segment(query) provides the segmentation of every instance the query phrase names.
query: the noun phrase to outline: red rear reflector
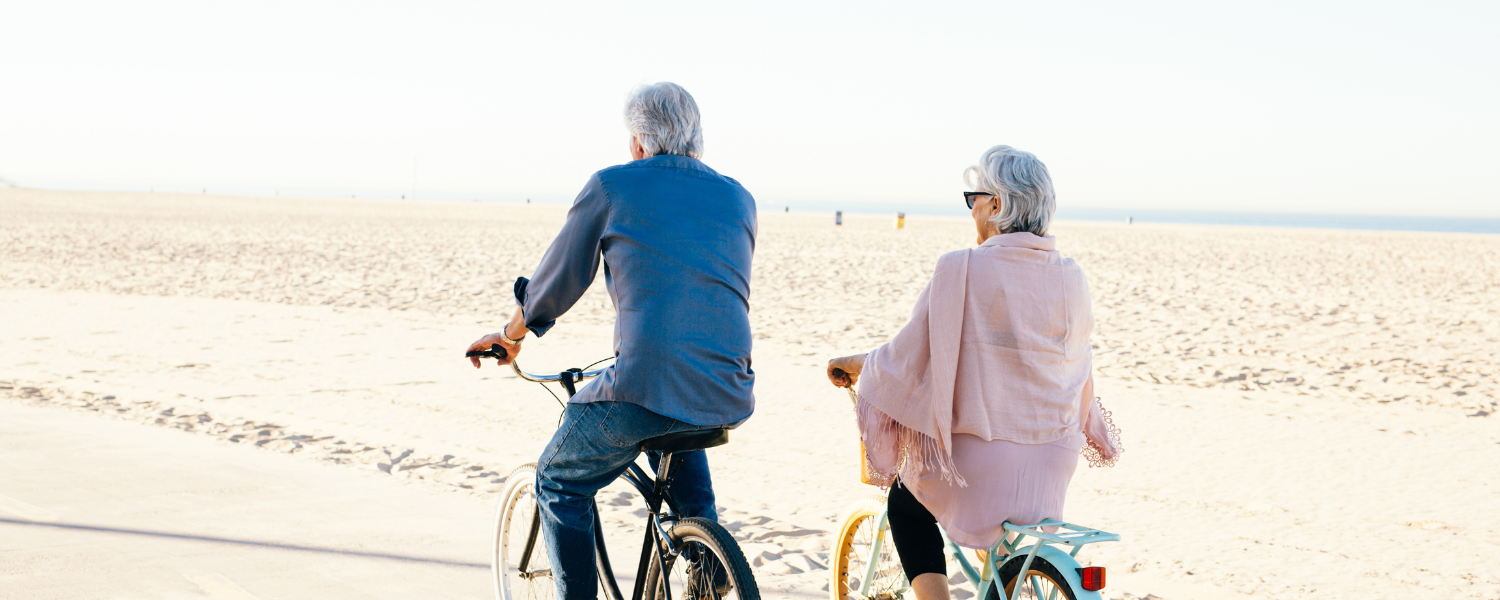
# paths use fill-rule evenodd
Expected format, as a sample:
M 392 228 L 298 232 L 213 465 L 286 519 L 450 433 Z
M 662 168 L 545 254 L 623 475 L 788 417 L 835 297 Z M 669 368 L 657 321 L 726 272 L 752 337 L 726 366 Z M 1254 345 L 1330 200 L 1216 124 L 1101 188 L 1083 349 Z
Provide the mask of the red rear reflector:
M 1084 589 L 1090 591 L 1097 591 L 1105 588 L 1105 568 L 1097 566 L 1082 568 L 1077 569 L 1081 579 L 1081 584 Z

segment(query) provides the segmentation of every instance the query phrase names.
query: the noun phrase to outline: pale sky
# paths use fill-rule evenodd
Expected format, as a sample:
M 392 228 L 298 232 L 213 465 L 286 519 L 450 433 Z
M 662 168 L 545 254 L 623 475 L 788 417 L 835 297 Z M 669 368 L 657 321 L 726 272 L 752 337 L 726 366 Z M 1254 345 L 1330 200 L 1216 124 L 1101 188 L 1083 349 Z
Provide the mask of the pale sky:
M 707 165 L 740 181 L 765 204 L 808 201 L 901 205 L 957 203 L 964 171 L 988 146 L 1005 143 L 1036 153 L 1052 170 L 1062 207 L 1500 216 L 1500 2 L 1262 2 L 865 2 L 601 3 L 429 1 L 80 2 L 8 0 L 0 15 L 0 178 L 28 187 L 312 194 L 506 199 L 571 200 L 592 171 L 628 160 L 621 106 L 634 85 L 666 80 L 684 85 L 703 111 Z

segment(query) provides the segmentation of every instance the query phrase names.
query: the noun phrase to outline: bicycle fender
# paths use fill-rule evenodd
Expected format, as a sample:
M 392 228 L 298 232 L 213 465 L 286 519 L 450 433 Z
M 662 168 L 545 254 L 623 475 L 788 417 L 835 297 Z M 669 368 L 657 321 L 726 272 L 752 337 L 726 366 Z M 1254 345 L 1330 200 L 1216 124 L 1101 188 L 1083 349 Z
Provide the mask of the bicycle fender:
M 1097 591 L 1090 591 L 1083 588 L 1078 570 L 1082 566 L 1067 551 L 1049 544 L 1044 544 L 1037 553 L 1037 557 L 1046 559 L 1050 564 L 1056 567 L 1076 596 L 1077 600 L 1102 600 L 1102 595 Z M 1017 550 L 1001 563 L 1001 567 L 1013 561 L 1017 561 L 1017 567 L 1023 562 L 1032 547 L 1028 546 Z

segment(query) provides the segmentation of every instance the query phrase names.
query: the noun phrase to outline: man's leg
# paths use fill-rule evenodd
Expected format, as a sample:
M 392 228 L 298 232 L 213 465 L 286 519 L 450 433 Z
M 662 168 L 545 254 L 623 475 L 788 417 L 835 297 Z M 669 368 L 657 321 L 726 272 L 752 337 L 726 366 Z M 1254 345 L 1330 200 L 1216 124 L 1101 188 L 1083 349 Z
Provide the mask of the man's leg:
M 563 422 L 544 451 L 538 463 L 536 491 L 544 536 L 559 597 L 568 600 L 594 600 L 597 595 L 597 575 L 594 545 L 594 494 L 618 477 L 639 454 L 639 440 L 622 439 L 605 433 L 606 424 L 621 417 L 616 413 L 617 401 L 567 405 Z
M 684 517 L 701 517 L 717 522 L 715 500 L 710 473 L 705 450 L 674 454 L 674 460 L 678 463 L 674 470 L 672 485 L 669 492 Z M 648 453 L 651 466 L 659 472 L 660 452 L 653 451 Z

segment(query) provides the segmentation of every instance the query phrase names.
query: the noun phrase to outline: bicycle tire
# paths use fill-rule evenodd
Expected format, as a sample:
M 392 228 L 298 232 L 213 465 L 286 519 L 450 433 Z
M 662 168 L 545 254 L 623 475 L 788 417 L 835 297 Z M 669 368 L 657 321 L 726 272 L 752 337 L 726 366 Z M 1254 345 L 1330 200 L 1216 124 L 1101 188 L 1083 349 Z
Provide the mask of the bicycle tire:
M 737 600 L 760 600 L 759 591 L 749 565 L 737 543 L 723 526 L 711 520 L 695 517 L 676 521 L 667 532 L 671 540 L 682 551 L 677 557 L 667 557 L 665 561 L 672 594 L 670 598 L 665 594 L 663 573 L 655 552 L 649 562 L 645 579 L 645 600 L 671 600 L 675 598 Z M 693 554 L 710 551 L 725 568 L 724 574 L 731 587 L 724 593 L 714 593 L 707 588 L 719 573 L 711 569 L 707 572 L 703 571 L 701 555 Z M 682 566 L 682 575 L 678 576 L 678 566 Z M 694 564 L 698 565 L 698 571 L 694 573 Z
M 1028 576 L 1023 585 L 1021 598 L 1029 598 L 1033 599 L 1054 597 L 1070 600 L 1077 600 L 1077 595 L 1057 568 L 1044 558 L 1039 556 L 1034 558 L 1028 570 Z M 1019 557 L 1003 564 L 998 574 L 1006 592 L 1006 598 L 1011 598 L 1024 557 Z M 988 596 L 992 600 L 1000 600 L 992 588 Z M 1051 595 L 1052 588 L 1062 593 L 1060 597 Z M 1030 590 L 1025 586 L 1033 586 Z
M 495 537 L 492 555 L 492 573 L 495 585 L 496 598 L 500 600 L 552 600 L 556 598 L 556 586 L 551 574 L 551 565 L 537 520 L 539 516 L 535 497 L 536 463 L 529 463 L 516 468 L 507 478 L 501 494 L 501 502 L 495 519 Z M 532 551 L 527 570 L 523 573 L 517 564 L 527 542 L 531 537 Z
M 849 600 L 851 590 L 858 588 L 866 571 L 876 535 L 875 527 L 886 508 L 886 496 L 869 496 L 854 503 L 847 510 L 834 544 L 830 561 L 829 595 L 832 600 Z M 909 586 L 887 526 L 884 531 L 876 573 L 869 597 L 873 599 L 897 598 Z

